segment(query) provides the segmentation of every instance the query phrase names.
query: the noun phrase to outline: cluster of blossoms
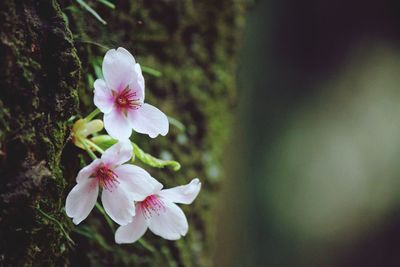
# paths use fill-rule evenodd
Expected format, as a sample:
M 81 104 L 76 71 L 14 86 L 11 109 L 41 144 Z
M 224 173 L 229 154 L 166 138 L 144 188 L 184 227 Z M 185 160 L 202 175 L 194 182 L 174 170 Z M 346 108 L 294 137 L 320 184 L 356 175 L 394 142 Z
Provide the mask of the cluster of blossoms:
M 79 148 L 87 149 L 93 160 L 89 165 L 80 170 L 76 178 L 77 183 L 67 196 L 65 209 L 68 216 L 72 218 L 74 223 L 78 224 L 86 218 L 96 204 L 99 192 L 101 190 L 101 201 L 107 215 L 120 226 L 115 233 L 115 243 L 132 243 L 139 239 L 148 228 L 155 234 L 169 240 L 175 240 L 186 234 L 188 230 L 188 223 L 183 211 L 174 203 L 191 204 L 197 196 L 201 187 L 199 179 L 195 178 L 189 184 L 167 189 L 145 170 L 130 163 L 133 156 L 133 147 L 129 139 L 133 130 L 139 133 L 146 134 L 153 138 L 159 135 L 165 136 L 169 130 L 169 124 L 166 115 L 155 107 L 144 102 L 144 80 L 140 66 L 126 49 L 120 47 L 116 50 L 112 49 L 107 52 L 103 60 L 102 69 L 104 79 L 97 79 L 94 83 L 94 103 L 100 112 L 104 113 L 103 121 L 97 119 L 92 121 L 92 116 L 77 121 L 73 128 L 74 142 Z M 89 141 L 88 136 L 102 130 L 103 124 L 106 131 L 115 141 L 113 145 L 104 151 L 94 139 Z M 96 157 L 92 150 L 102 153 L 101 158 Z

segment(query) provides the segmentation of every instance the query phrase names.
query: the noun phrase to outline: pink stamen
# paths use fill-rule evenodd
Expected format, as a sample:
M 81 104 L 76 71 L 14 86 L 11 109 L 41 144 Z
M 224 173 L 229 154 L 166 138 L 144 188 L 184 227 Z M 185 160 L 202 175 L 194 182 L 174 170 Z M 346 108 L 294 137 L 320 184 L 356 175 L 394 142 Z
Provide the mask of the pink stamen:
M 115 103 L 118 108 L 123 110 L 124 111 L 128 110 L 129 109 L 137 109 L 141 107 L 142 103 L 140 102 L 140 98 L 137 98 L 137 94 L 127 86 L 127 87 L 118 94 L 115 99 Z
M 106 166 L 105 165 L 101 165 L 96 171 L 93 176 L 94 178 L 98 179 L 99 184 L 101 188 L 111 191 L 112 191 L 112 188 L 119 184 L 119 181 L 117 180 L 118 176 L 110 169 Z
M 139 203 L 140 207 L 141 208 L 143 213 L 146 218 L 150 218 L 153 214 L 157 214 L 158 216 L 163 212 L 166 210 L 165 205 L 161 199 L 156 195 L 151 195 L 147 197 L 143 200 L 143 201 Z

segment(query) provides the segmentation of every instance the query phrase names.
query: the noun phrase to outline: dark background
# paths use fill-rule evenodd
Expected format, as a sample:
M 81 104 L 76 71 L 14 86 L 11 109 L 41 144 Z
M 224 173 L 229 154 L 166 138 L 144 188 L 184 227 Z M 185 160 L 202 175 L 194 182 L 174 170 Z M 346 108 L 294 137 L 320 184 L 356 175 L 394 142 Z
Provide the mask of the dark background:
M 256 1 L 248 14 L 239 70 L 239 90 L 240 107 L 237 112 L 235 138 L 228 154 L 227 172 L 231 183 L 222 198 L 218 245 L 215 258 L 218 266 L 400 266 L 399 246 L 400 236 L 400 168 L 398 163 L 400 154 L 399 62 L 400 8 L 398 1 Z

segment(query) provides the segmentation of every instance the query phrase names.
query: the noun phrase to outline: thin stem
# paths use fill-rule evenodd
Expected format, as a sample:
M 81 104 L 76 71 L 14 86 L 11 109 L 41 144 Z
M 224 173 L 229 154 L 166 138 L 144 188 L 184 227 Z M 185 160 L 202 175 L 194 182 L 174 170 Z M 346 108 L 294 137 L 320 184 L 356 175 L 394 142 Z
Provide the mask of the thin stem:
M 139 243 L 146 249 L 153 253 L 155 253 L 155 251 L 156 251 L 154 247 L 142 238 L 138 240 L 138 244 Z
M 94 241 L 105 250 L 110 251 L 112 251 L 112 249 L 107 243 L 102 236 L 96 233 L 94 233 L 88 228 L 82 227 L 81 229 L 79 228 L 74 228 L 74 231 L 79 234 L 88 238 Z
M 145 66 L 142 65 L 141 68 L 143 72 L 147 73 L 156 77 L 158 77 L 162 76 L 162 73 L 159 71 L 149 67 Z
M 102 214 L 106 220 L 108 224 L 112 231 L 115 231 L 114 223 L 113 222 L 106 213 L 102 206 L 101 206 L 97 201 L 95 205 L 96 207 Z
M 88 146 L 85 139 L 84 139 L 80 137 L 78 137 L 79 141 L 81 142 L 85 149 L 88 153 L 90 157 L 94 160 L 98 158 L 97 157 L 93 152 Z
M 61 231 L 67 239 L 69 241 L 73 244 L 75 244 L 74 241 L 73 241 L 65 230 L 61 223 L 58 220 L 47 214 L 39 208 L 37 207 L 35 207 L 44 217 L 50 220 L 56 224 L 57 225 L 58 225 Z
M 77 37 L 75 37 L 74 41 L 78 42 L 79 43 L 84 43 L 91 44 L 97 46 L 106 50 L 109 50 L 110 48 L 106 46 L 96 42 L 88 40 L 85 40 L 81 38 Z M 75 36 L 77 36 L 76 34 Z
M 85 118 L 86 121 L 91 121 L 95 116 L 101 112 L 97 107 L 94 111 L 93 111 L 87 116 Z
M 88 145 L 92 147 L 97 151 L 102 154 L 104 153 L 104 150 L 101 148 L 96 144 L 90 140 L 88 139 L 84 140 L 86 141 Z

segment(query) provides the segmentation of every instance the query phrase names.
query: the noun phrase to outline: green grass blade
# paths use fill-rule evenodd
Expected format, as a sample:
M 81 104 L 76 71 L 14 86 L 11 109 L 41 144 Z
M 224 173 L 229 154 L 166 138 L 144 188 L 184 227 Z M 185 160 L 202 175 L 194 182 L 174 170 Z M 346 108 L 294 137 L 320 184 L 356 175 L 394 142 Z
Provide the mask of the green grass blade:
M 103 19 L 102 19 L 100 15 L 84 1 L 82 0 L 76 0 L 80 5 L 90 13 L 98 20 L 103 24 L 105 25 L 108 23 Z
M 109 1 L 105 0 L 99 0 L 99 2 L 112 9 L 115 9 L 115 5 Z

